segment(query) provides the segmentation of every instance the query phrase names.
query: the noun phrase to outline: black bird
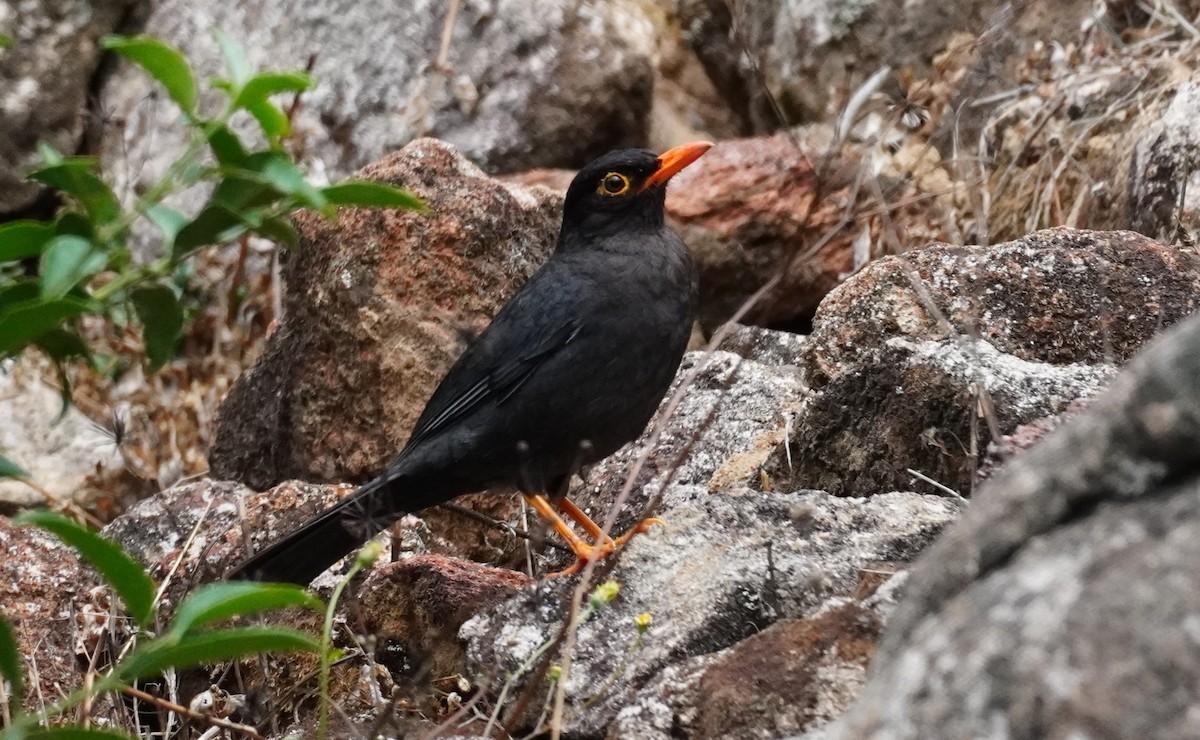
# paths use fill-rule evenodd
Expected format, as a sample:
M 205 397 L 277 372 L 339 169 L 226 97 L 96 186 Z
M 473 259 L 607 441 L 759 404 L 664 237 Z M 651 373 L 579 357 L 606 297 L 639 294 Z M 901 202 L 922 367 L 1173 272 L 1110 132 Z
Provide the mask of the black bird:
M 503 485 L 519 487 L 531 504 L 567 541 L 579 560 L 569 571 L 612 552 L 624 540 L 600 539 L 601 530 L 564 496 L 568 480 L 580 467 L 606 457 L 641 433 L 669 387 L 687 345 L 695 315 L 697 284 L 696 268 L 684 243 L 663 223 L 667 180 L 712 147 L 706 141 L 679 146 L 658 156 L 640 148 L 610 152 L 584 167 L 573 180 L 565 197 L 562 226 L 554 254 L 497 313 L 489 327 L 456 361 L 429 400 L 405 448 L 379 477 L 233 570 L 228 577 L 304 584 L 405 514 L 469 493 Z M 576 535 L 555 511 L 555 506 L 581 526 L 595 545 Z M 648 519 L 625 536 L 644 530 Z

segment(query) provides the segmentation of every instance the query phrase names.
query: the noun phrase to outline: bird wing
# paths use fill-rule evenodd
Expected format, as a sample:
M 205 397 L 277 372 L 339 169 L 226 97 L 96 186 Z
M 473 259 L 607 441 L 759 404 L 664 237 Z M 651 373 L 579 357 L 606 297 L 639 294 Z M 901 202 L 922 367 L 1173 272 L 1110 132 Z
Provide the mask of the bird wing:
M 498 317 L 492 328 L 460 357 L 430 399 L 408 442 L 409 447 L 436 434 L 469 414 L 481 404 L 491 401 L 499 405 L 507 402 L 544 362 L 576 338 L 583 324 L 577 318 L 565 318 L 549 326 L 533 327 L 533 341 L 512 342 L 514 332 L 502 322 L 503 317 Z M 512 352 L 513 347 L 523 347 L 519 354 L 505 356 L 504 350 Z

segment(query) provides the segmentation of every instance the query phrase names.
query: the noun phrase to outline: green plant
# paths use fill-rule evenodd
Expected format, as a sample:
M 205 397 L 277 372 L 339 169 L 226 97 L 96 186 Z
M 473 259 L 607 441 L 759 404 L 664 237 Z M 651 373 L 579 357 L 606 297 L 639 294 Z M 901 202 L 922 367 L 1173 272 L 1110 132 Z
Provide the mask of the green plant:
M 20 524 L 33 524 L 46 529 L 77 550 L 120 598 L 136 629 L 132 647 L 105 672 L 47 707 L 42 715 L 51 719 L 105 692 L 122 690 L 138 679 L 161 674 L 165 670 L 212 664 L 265 652 L 292 651 L 323 651 L 322 643 L 293 629 L 257 626 L 212 628 L 214 624 L 283 607 L 298 606 L 322 611 L 326 605 L 304 589 L 293 585 L 238 582 L 210 584 L 200 588 L 183 600 L 165 629 L 155 632 L 160 620 L 154 586 L 146 572 L 119 546 L 67 518 L 51 512 L 37 511 L 22 514 L 14 520 Z M 0 740 L 18 740 L 22 738 L 110 738 L 123 736 L 107 731 L 78 727 L 40 728 L 41 716 L 22 711 L 23 681 L 17 644 L 10 625 L 0 616 L 0 685 L 5 681 L 10 685 L 7 728 L 0 732 Z
M 382 546 L 377 540 L 370 541 L 359 550 L 351 567 L 345 576 L 337 583 L 326 608 L 322 634 L 320 657 L 319 690 L 320 699 L 318 725 L 318 739 L 324 740 L 328 737 L 329 711 L 332 701 L 329 692 L 329 684 L 331 668 L 339 653 L 333 646 L 333 637 L 334 619 L 337 605 L 345 588 L 358 573 L 369 567 L 379 558 L 383 551 Z
M 160 83 L 179 110 L 188 130 L 188 143 L 162 176 L 130 205 L 124 205 L 101 176 L 95 158 L 63 155 L 44 142 L 39 148 L 43 164 L 28 177 L 58 191 L 68 199 L 52 221 L 16 221 L 0 225 L 0 358 L 15 355 L 31 345 L 39 348 L 58 364 L 71 357 L 91 357 L 78 328 L 83 316 L 99 316 L 121 327 L 135 318 L 140 323 L 149 367 L 154 372 L 173 357 L 185 323 L 178 285 L 173 280 L 176 270 L 200 249 L 256 234 L 292 247 L 298 236 L 287 216 L 296 209 L 311 209 L 332 217 L 339 206 L 420 209 L 424 205 L 405 191 L 374 181 L 346 181 L 319 188 L 307 180 L 283 146 L 290 127 L 289 117 L 271 98 L 282 93 L 297 94 L 312 85 L 309 75 L 299 72 L 252 72 L 240 47 L 224 34 L 217 34 L 228 76 L 207 81 L 209 86 L 223 94 L 224 103 L 215 115 L 203 114 L 195 75 L 180 52 L 153 37 L 104 37 L 103 46 L 136 64 Z M 144 220 L 155 228 L 161 243 L 154 259 L 142 265 L 135 260 L 129 241 L 134 225 Z M 189 216 L 164 204 L 170 195 L 201 185 L 212 191 L 199 211 Z M 247 145 L 230 125 L 239 113 L 256 121 L 266 145 L 256 149 Z

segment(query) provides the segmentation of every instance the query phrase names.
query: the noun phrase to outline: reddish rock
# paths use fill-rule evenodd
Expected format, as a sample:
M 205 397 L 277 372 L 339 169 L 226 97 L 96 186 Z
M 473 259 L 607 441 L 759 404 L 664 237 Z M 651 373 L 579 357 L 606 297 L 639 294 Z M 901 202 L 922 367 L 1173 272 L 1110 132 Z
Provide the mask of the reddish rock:
M 730 318 L 744 301 L 777 273 L 784 270 L 784 280 L 755 307 L 745 320 L 760 325 L 786 324 L 808 319 L 821 299 L 853 266 L 853 232 L 838 229 L 845 212 L 855 203 L 851 187 L 858 153 L 849 147 L 828 163 L 822 159 L 823 143 L 813 134 L 794 133 L 722 142 L 674 180 L 668 196 L 668 215 L 697 259 L 700 272 L 701 322 L 709 331 Z M 833 239 L 823 239 L 833 231 Z
M 10 624 L 14 632 L 25 678 L 25 709 L 35 712 L 44 701 L 77 687 L 82 676 L 77 664 L 76 641 L 96 636 L 104 620 L 104 613 L 94 612 L 97 619 L 82 621 L 78 606 L 89 599 L 89 591 L 97 582 L 82 564 L 76 552 L 45 531 L 35 527 L 16 527 L 8 518 L 0 517 L 0 613 Z
M 210 459 L 213 474 L 263 488 L 290 478 L 335 482 L 364 480 L 381 470 L 402 447 L 426 399 L 463 346 L 464 333 L 480 330 L 512 291 L 542 263 L 554 245 L 558 230 L 557 199 L 544 189 L 529 190 L 490 179 L 444 143 L 424 138 L 358 173 L 358 177 L 404 186 L 427 201 L 430 212 L 342 210 L 335 223 L 307 213 L 296 218 L 302 241 L 285 266 L 287 293 L 283 320 L 258 363 L 235 384 L 223 404 Z
M 698 711 L 691 737 L 733 740 L 784 736 L 816 727 L 838 716 L 850 704 L 865 681 L 867 669 L 884 625 L 884 616 L 876 609 L 852 600 L 813 617 L 781 621 L 733 646 L 706 670 L 698 685 L 696 704 Z
M 878 224 L 867 216 L 850 231 L 842 221 L 847 210 L 854 205 L 851 187 L 860 152 L 847 144 L 831 161 L 824 160 L 825 141 L 819 132 L 795 132 L 773 136 L 723 141 L 673 179 L 667 198 L 667 217 L 696 257 L 700 278 L 699 322 L 709 332 L 729 319 L 747 298 L 783 269 L 786 275 L 779 286 L 764 297 L 742 322 L 762 325 L 801 324 L 811 317 L 822 297 L 854 269 L 853 241 L 865 225 L 871 233 L 878 233 Z M 564 193 L 572 175 L 567 171 L 541 169 L 512 177 L 518 184 L 542 185 Z M 818 170 L 823 183 L 818 192 Z
M 1168 247 L 1133 232 L 1096 232 L 1061 228 L 1039 231 L 1024 238 L 992 247 L 936 245 L 875 261 L 829 295 L 820 305 L 803 361 L 809 383 L 818 387 L 845 371 L 875 365 L 888 339 L 896 337 L 920 340 L 977 335 L 1001 351 L 1025 360 L 1055 364 L 1124 362 L 1156 332 L 1179 321 L 1200 306 L 1200 256 L 1195 251 Z M 950 323 L 942 327 L 933 308 Z
M 363 585 L 352 613 L 358 630 L 373 637 L 382 662 L 399 647 L 405 660 L 393 673 L 406 674 L 414 680 L 417 696 L 431 695 L 429 688 L 466 693 L 469 689 L 458 685 L 469 675 L 464 646 L 458 639 L 458 632 L 463 623 L 479 612 L 495 607 L 533 581 L 522 573 L 439 555 L 420 555 L 375 568 Z

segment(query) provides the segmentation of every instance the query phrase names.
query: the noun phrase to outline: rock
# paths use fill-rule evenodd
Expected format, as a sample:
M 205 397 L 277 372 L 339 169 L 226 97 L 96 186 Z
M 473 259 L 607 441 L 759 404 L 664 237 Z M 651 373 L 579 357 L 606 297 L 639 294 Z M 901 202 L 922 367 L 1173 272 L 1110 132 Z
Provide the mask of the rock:
M 1200 220 L 1200 204 L 1197 200 L 1200 189 L 1200 178 L 1196 174 L 1200 156 L 1196 143 L 1200 138 L 1200 88 L 1193 79 L 1179 86 L 1161 114 L 1154 116 L 1137 138 L 1130 166 L 1128 215 L 1132 229 L 1156 238 L 1171 240 L 1181 228 Z
M 31 355 L 20 359 L 0 361 L 0 453 L 22 467 L 34 483 L 57 498 L 86 505 L 93 503 L 110 484 L 125 474 L 125 464 L 115 442 L 75 406 L 64 409 L 61 394 L 44 383 L 39 374 L 39 360 Z M 0 479 L 0 508 L 14 508 L 48 504 L 46 497 L 26 484 L 10 479 Z
M 911 493 L 887 493 L 865 498 L 841 498 L 820 492 L 765 493 L 752 489 L 761 483 L 760 463 L 783 443 L 788 409 L 802 398 L 804 387 L 796 367 L 779 362 L 776 347 L 795 340 L 764 330 L 743 329 L 737 334 L 759 334 L 757 343 L 742 343 L 750 359 L 726 352 L 686 354 L 673 391 L 686 384 L 687 390 L 671 417 L 668 399 L 641 439 L 596 466 L 571 496 L 601 522 L 612 508 L 639 458 L 648 454 L 612 530 L 619 533 L 649 511 L 668 523 L 634 539 L 608 574 L 621 585 L 620 596 L 583 624 L 567 687 L 568 734 L 642 737 L 640 733 L 694 721 L 698 707 L 687 699 L 713 655 L 780 620 L 808 618 L 857 590 L 861 575 L 883 561 L 905 561 L 918 551 L 958 511 L 956 501 Z M 470 675 L 495 696 L 535 650 L 559 631 L 573 583 L 558 579 L 541 582 L 465 623 L 459 637 L 466 641 Z M 847 675 L 862 671 L 861 656 L 838 663 Z M 654 620 L 639 642 L 636 617 L 645 612 Z M 524 682 L 515 679 L 506 694 L 510 701 L 521 694 Z M 565 565 L 565 559 L 546 558 L 547 569 Z M 830 646 L 840 641 L 829 628 Z
M 392 669 L 393 675 L 402 675 L 406 665 L 422 686 L 413 692 L 420 697 L 436 696 L 436 691 L 466 693 L 459 680 L 468 682 L 464 647 L 457 638 L 458 629 L 475 614 L 498 605 L 532 582 L 525 574 L 439 555 L 419 555 L 374 568 L 359 591 L 357 601 L 353 607 L 354 621 L 367 634 L 372 635 L 381 660 Z M 403 655 L 399 668 L 390 666 L 386 656 Z M 426 707 L 427 712 L 436 712 L 437 707 Z M 410 666 L 421 666 L 414 672 Z
M 168 0 L 156 3 L 144 30 L 181 48 L 201 77 L 225 74 L 212 29 L 221 28 L 244 46 L 251 65 L 275 69 L 304 69 L 311 60 L 316 86 L 304 94 L 294 121 L 294 138 L 304 169 L 342 177 L 423 135 L 448 140 L 489 171 L 522 169 L 537 166 L 578 166 L 609 149 L 644 141 L 653 85 L 654 26 L 639 3 L 631 0 L 604 3 L 516 0 L 461 4 L 446 47 L 442 42 L 449 2 L 424 0 L 397 7 L 375 5 L 317 6 L 298 0 L 272 0 L 249 6 Z M 103 106 L 127 124 L 110 131 L 105 144 L 112 156 L 137 165 L 134 186 L 143 186 L 160 175 L 179 148 L 181 130 L 169 101 L 144 102 L 155 87 L 139 72 L 125 67 L 103 86 Z M 123 167 L 115 166 L 112 173 L 124 178 Z
M 947 499 L 908 493 L 882 494 L 863 499 L 841 498 L 818 492 L 782 494 L 746 493 L 713 493 L 698 485 L 674 484 L 667 499 L 676 503 L 662 513 L 669 523 L 667 530 L 635 537 L 609 576 L 621 585 L 619 596 L 581 625 L 566 686 L 568 736 L 613 734 L 619 714 L 645 700 L 641 690 L 674 665 L 730 647 L 781 619 L 816 615 L 825 605 L 854 591 L 861 575 L 879 561 L 911 559 L 956 513 L 958 505 Z M 474 673 L 500 686 L 560 629 L 573 584 L 563 580 L 545 581 L 467 622 L 460 631 Z M 639 642 L 636 616 L 649 613 L 654 620 Z M 626 714 L 624 727 L 639 727 L 641 721 Z M 518 680 L 508 695 L 519 696 L 523 684 Z M 829 636 L 830 645 L 844 638 Z
M 558 231 L 557 200 L 546 190 L 528 190 L 490 179 L 446 144 L 424 138 L 359 173 L 361 177 L 405 186 L 426 200 L 431 212 L 342 210 L 336 224 L 308 214 L 296 218 L 302 242 L 283 270 L 288 285 L 283 321 L 268 341 L 263 357 L 234 385 L 223 404 L 210 457 L 213 475 L 264 488 L 289 478 L 335 482 L 360 481 L 377 473 L 399 452 L 430 393 L 462 348 L 463 335 L 483 328 L 508 295 L 543 262 L 554 245 Z
M 814 390 L 796 412 L 788 458 L 777 452 L 763 468 L 782 485 L 857 495 L 915 485 L 910 468 L 966 496 L 978 482 L 976 473 L 990 445 L 1019 426 L 1066 409 L 1073 401 L 1096 394 L 1113 373 L 1112 364 L 1123 362 L 1162 327 L 1171 325 L 1195 310 L 1200 282 L 1200 256 L 1189 250 L 1171 249 L 1132 232 L 1108 233 L 1053 229 L 993 247 L 933 246 L 874 262 L 830 294 L 822 303 L 800 361 Z M 922 481 L 916 490 L 933 490 Z
M 970 47 L 966 71 L 952 80 L 962 100 L 978 99 L 1017 83 L 1019 59 L 1036 44 L 1072 38 L 1081 22 L 1090 17 L 1092 2 L 1048 0 L 1002 6 L 983 0 L 948 5 L 928 0 L 901 3 L 872 1 L 784 0 L 726 2 L 722 0 L 672 0 L 671 6 L 685 34 L 725 99 L 757 131 L 772 131 L 785 125 L 834 118 L 853 90 L 883 66 L 913 69 L 920 79 L 936 71 L 935 60 L 957 44 Z M 962 141 L 975 141 L 971 130 L 963 133 Z
M 649 9 L 649 14 L 655 21 L 655 39 L 657 43 L 653 98 L 645 147 L 655 151 L 663 151 L 678 144 L 699 139 L 716 141 L 734 138 L 747 133 L 740 118 L 725 102 L 717 91 L 696 54 L 684 39 L 681 30 L 672 17 L 662 15 L 662 2 L 642 3 L 657 6 Z
M 98 619 L 88 619 L 76 609 L 77 602 L 88 600 L 91 587 L 95 585 L 94 577 L 84 567 L 75 551 L 41 529 L 29 526 L 17 527 L 7 517 L 0 517 L 0 614 L 9 622 L 16 639 L 26 686 L 25 711 L 38 711 L 41 697 L 57 696 L 60 690 L 69 691 L 80 683 L 76 654 L 77 642 L 91 646 L 105 619 L 102 609 L 91 613 Z M 97 601 L 107 600 L 107 596 L 96 594 Z
M 706 356 L 705 352 L 686 353 L 676 379 L 642 437 L 593 467 L 571 494 L 572 499 L 599 522 L 613 509 L 627 479 L 637 471 L 634 483 L 615 521 L 614 532 L 624 531 L 647 515 L 660 516 L 691 496 L 689 489 L 678 486 L 699 486 L 706 490 L 738 492 L 761 487 L 762 467 L 784 443 L 789 419 L 807 391 L 795 367 L 768 365 L 720 350 Z M 673 399 L 687 385 L 673 413 L 667 417 Z M 558 557 L 549 563 L 550 568 L 565 566 L 566 560 Z M 681 500 L 674 497 L 676 491 L 687 491 Z
M 868 600 L 845 599 L 841 604 L 835 600 L 814 616 L 781 621 L 735 645 L 704 671 L 693 705 L 697 709 L 692 736 L 707 738 L 775 738 L 825 723 L 841 714 L 860 690 L 886 618 L 898 578 L 886 582 L 887 595 L 878 595 Z
M 1200 380 L 1200 317 L 1192 317 L 1148 346 L 1086 412 L 995 474 L 963 517 L 915 564 L 906 594 L 892 615 L 864 691 L 852 709 L 820 738 L 983 737 L 1002 727 L 1005 735 L 1063 737 L 1100 733 L 1116 737 L 1190 737 L 1200 731 L 1194 704 L 1200 684 L 1200 656 L 1188 628 L 1200 604 L 1200 585 L 1193 565 L 1200 554 Z
M 148 4 L 142 0 L 47 0 L 43 2 L 6 3 L 0 7 L 0 33 L 12 39 L 12 48 L 0 49 L 0 128 L 6 135 L 0 139 L 0 215 L 13 214 L 33 204 L 41 191 L 39 184 L 24 182 L 25 173 L 40 162 L 36 143 L 45 141 L 63 153 L 77 153 L 84 137 L 89 93 L 101 59 L 100 37 L 118 30 L 131 14 Z
M 803 362 L 809 383 L 818 388 L 839 374 L 877 364 L 891 337 L 940 340 L 952 336 L 977 335 L 1000 351 L 1031 362 L 1108 364 L 1125 362 L 1150 336 L 1190 314 L 1200 303 L 1200 256 L 1195 251 L 1170 248 L 1132 232 L 1096 232 L 1059 228 L 1036 232 L 1022 239 L 990 247 L 936 245 L 875 261 L 830 294 L 818 310 Z M 942 325 L 934 309 L 950 324 Z
M 642 689 L 619 714 L 608 736 L 660 740 L 683 736 L 694 738 L 772 738 L 822 724 L 841 714 L 865 681 L 867 666 L 875 648 L 875 642 L 906 576 L 902 571 L 894 575 L 883 570 L 864 572 L 863 585 L 853 597 L 832 600 L 814 616 L 782 620 L 727 649 L 670 665 Z
M 164 597 L 164 607 L 168 613 L 198 584 L 221 579 L 225 572 L 248 556 L 247 547 L 261 549 L 310 518 L 348 492 L 347 487 L 314 485 L 291 481 L 264 492 L 257 492 L 231 481 L 201 480 L 168 490 L 139 502 L 104 528 L 103 533 L 118 543 L 139 561 L 154 579 L 162 579 L 173 570 L 178 571 Z
M 827 138 L 818 131 L 797 131 L 787 134 L 722 142 L 673 180 L 667 202 L 670 221 L 695 255 L 700 275 L 700 321 L 709 332 L 734 315 L 744 301 L 782 270 L 785 277 L 750 310 L 745 322 L 768 326 L 793 325 L 808 320 L 823 296 L 854 270 L 854 234 L 842 228 L 844 213 L 855 205 L 853 174 L 862 153 L 848 146 L 831 165 L 821 157 Z M 833 231 L 835 238 L 821 239 Z
M 836 156 L 825 158 L 830 136 L 827 128 L 814 127 L 771 136 L 723 141 L 673 179 L 667 198 L 667 218 L 694 254 L 700 277 L 699 321 L 708 333 L 733 317 L 743 303 L 782 271 L 781 283 L 764 295 L 741 322 L 766 326 L 805 327 L 822 298 L 871 255 L 856 252 L 856 243 L 864 233 L 870 242 L 883 225 L 868 214 L 856 220 L 852 233 L 843 218 L 856 204 L 854 171 L 863 165 L 861 148 L 848 144 L 839 148 Z M 542 185 L 564 193 L 573 173 L 541 169 L 512 175 L 511 180 L 524 185 Z M 919 214 L 910 223 L 913 238 L 941 236 L 941 230 L 923 231 Z M 913 189 L 925 188 L 925 181 L 911 183 Z M 879 175 L 891 184 L 890 170 Z
M 1010 434 L 1003 435 L 998 443 L 992 442 L 976 473 L 977 483 L 987 480 L 1001 466 L 1013 458 L 1034 447 L 1049 435 L 1086 410 L 1096 397 L 1092 396 L 1078 399 L 1070 404 L 1061 412 L 1020 425 Z
M 977 484 L 976 471 L 994 438 L 993 427 L 1001 435 L 1013 432 L 1018 426 L 1066 409 L 1074 400 L 1098 393 L 1115 371 L 1111 366 L 1078 364 L 1060 365 L 1027 361 L 998 351 L 986 341 L 910 341 L 896 336 L 876 348 L 863 348 L 873 353 L 872 362 L 842 372 L 808 396 L 795 415 L 787 460 L 777 451 L 766 468 L 782 487 L 807 487 L 848 495 L 870 495 L 872 491 L 905 488 L 933 491 L 935 487 L 908 472 L 909 468 L 967 497 Z
M 783 331 L 775 331 L 755 326 L 743 325 L 733 325 L 728 327 L 729 331 L 715 349 L 719 351 L 729 352 L 763 365 L 787 367 L 798 367 L 803 350 L 807 342 L 807 336 Z

